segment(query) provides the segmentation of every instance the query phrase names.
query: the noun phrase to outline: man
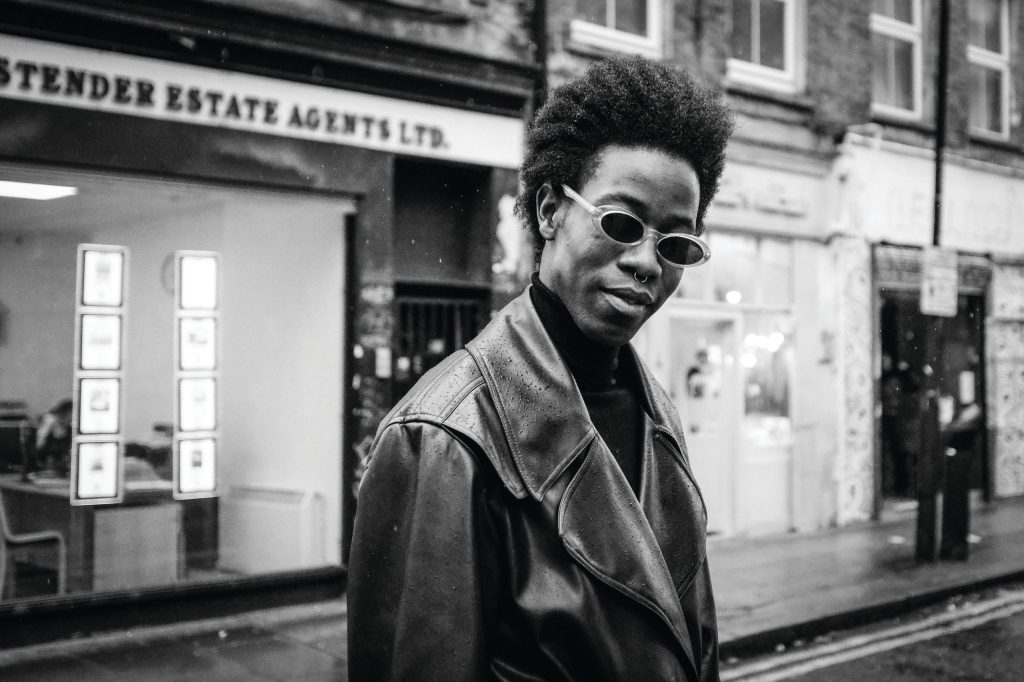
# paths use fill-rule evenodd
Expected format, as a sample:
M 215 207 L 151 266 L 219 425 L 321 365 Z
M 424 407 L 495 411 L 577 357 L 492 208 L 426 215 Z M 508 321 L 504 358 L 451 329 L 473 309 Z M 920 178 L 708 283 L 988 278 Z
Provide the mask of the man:
M 627 343 L 674 291 L 686 267 L 703 263 L 710 254 L 697 236 L 722 172 L 732 118 L 718 96 L 669 66 L 634 58 L 602 62 L 555 90 L 530 127 L 517 212 L 534 234 L 541 261 L 530 288 L 500 312 L 479 336 L 428 373 L 381 424 L 361 488 L 349 569 L 349 655 L 351 679 L 484 680 L 712 680 L 718 677 L 716 621 L 705 550 L 705 509 L 688 464 L 676 410 Z

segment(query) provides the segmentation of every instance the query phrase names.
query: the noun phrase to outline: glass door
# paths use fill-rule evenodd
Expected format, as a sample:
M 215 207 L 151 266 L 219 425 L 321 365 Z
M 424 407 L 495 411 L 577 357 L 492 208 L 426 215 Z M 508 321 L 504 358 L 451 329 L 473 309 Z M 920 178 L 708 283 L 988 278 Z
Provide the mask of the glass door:
M 733 469 L 740 416 L 740 376 L 736 351 L 740 322 L 738 317 L 689 312 L 673 314 L 670 325 L 669 379 L 666 386 L 680 413 L 692 468 L 703 493 L 709 516 L 708 532 L 729 534 L 735 530 L 733 502 L 735 473 Z

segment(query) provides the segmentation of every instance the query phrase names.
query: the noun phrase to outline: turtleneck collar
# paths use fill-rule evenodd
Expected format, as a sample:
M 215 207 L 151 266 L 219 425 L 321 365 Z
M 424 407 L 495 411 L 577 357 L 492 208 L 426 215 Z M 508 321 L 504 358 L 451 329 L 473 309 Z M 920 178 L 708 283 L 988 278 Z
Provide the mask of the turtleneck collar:
M 531 278 L 530 296 L 542 323 L 560 354 L 566 362 L 581 391 L 596 391 L 615 385 L 614 377 L 618 364 L 619 347 L 609 347 L 593 341 L 583 333 L 560 298 L 540 280 L 536 271 Z

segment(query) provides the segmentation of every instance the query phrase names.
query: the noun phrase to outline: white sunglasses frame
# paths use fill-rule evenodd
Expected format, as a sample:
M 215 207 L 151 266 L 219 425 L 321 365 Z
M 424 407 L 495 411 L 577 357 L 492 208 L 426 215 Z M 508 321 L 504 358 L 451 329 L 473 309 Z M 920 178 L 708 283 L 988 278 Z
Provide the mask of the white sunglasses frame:
M 571 199 L 590 214 L 595 229 L 608 240 L 617 245 L 628 247 L 636 246 L 644 241 L 649 231 L 659 236 L 656 242 L 657 246 L 663 239 L 672 237 L 681 238 L 693 242 L 700 248 L 703 255 L 702 259 L 692 264 L 678 264 L 667 259 L 658 251 L 658 257 L 671 267 L 681 269 L 697 267 L 706 263 L 711 258 L 711 252 L 708 244 L 697 236 L 684 233 L 678 233 L 666 234 L 652 228 L 632 212 L 620 207 L 607 205 L 595 206 L 565 184 L 560 185 L 566 196 Z M 637 220 L 645 230 L 640 239 L 634 242 L 625 242 L 619 241 L 610 236 L 601 226 L 600 220 L 609 213 L 620 213 Z

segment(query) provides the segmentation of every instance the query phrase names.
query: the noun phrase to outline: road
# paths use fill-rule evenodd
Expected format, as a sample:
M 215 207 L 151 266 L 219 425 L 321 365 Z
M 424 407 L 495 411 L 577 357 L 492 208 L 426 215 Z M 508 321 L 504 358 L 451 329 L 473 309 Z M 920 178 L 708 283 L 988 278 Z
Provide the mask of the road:
M 994 680 L 1019 682 L 1024 679 L 1024 585 L 958 598 L 939 608 L 932 608 L 904 618 L 845 632 L 831 633 L 808 644 L 780 651 L 773 655 L 746 661 L 725 661 L 723 667 L 722 682 L 790 680 L 839 682 L 898 681 Z

